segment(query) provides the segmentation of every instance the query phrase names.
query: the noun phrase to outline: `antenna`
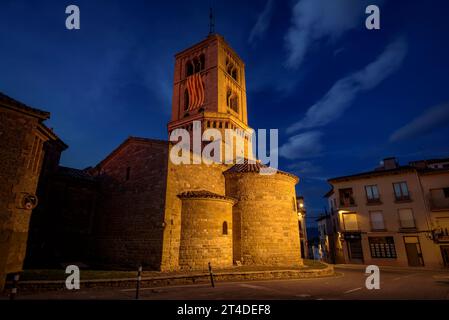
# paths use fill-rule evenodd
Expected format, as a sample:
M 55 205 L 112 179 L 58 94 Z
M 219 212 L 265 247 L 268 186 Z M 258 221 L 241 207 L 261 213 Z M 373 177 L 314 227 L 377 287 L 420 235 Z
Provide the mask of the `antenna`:
M 215 19 L 212 6 L 211 8 L 210 6 L 209 19 L 209 35 L 211 35 L 215 33 Z

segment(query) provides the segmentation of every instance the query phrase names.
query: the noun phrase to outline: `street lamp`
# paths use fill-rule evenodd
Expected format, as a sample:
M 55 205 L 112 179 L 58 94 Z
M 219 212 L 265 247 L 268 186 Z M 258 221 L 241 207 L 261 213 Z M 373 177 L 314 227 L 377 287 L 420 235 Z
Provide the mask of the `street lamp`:
M 301 196 L 297 198 L 297 201 L 299 209 L 302 210 L 304 207 L 304 198 Z

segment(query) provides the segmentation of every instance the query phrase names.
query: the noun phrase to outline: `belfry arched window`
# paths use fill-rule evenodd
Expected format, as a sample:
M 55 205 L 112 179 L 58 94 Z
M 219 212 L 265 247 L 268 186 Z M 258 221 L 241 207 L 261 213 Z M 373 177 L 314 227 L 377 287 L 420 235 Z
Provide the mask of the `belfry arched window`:
M 202 54 L 198 56 L 186 62 L 186 77 L 188 77 L 205 69 L 205 56 L 206 55 Z
M 230 89 L 228 89 L 227 92 L 226 99 L 227 103 L 227 107 L 231 109 L 235 112 L 238 113 L 239 111 L 239 105 L 238 96 Z
M 237 70 L 238 69 L 233 69 L 231 75 L 234 80 L 238 81 Z
M 235 95 L 231 96 L 230 101 L 230 108 L 237 113 L 239 112 L 238 101 L 238 97 L 234 94 Z
M 194 71 L 194 66 L 191 61 L 188 61 L 186 64 L 186 75 L 187 77 L 191 75 L 193 75 Z
M 226 72 L 236 81 L 238 81 L 238 72 L 237 68 L 233 62 L 229 59 L 226 59 Z
M 228 225 L 226 221 L 224 221 L 222 227 L 222 234 L 224 235 L 228 235 Z
M 195 58 L 193 59 L 194 69 L 194 73 L 200 72 L 201 70 L 201 63 L 199 58 Z
M 187 89 L 185 89 L 184 94 L 184 109 L 185 111 L 188 110 L 189 106 L 189 94 Z

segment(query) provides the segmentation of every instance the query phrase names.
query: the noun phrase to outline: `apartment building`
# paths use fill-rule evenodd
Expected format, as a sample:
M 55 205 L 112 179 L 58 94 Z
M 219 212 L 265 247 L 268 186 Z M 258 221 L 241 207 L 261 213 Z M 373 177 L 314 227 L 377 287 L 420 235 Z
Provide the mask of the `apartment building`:
M 330 212 L 319 225 L 326 225 L 326 234 L 320 236 L 328 238 L 329 250 L 328 261 L 335 263 L 349 263 L 436 268 L 449 267 L 449 159 L 434 159 L 411 162 L 407 165 L 399 165 L 395 158 L 386 158 L 381 166 L 372 171 L 329 179 L 332 188 L 325 196 L 328 200 Z

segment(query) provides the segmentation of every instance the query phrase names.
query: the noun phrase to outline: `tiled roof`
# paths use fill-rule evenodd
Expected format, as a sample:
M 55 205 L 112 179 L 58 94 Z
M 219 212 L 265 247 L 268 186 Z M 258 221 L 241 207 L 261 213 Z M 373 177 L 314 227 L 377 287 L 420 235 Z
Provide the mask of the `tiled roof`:
M 375 170 L 349 175 L 337 177 L 332 178 L 328 179 L 328 182 L 334 182 L 347 180 L 364 178 L 372 176 L 380 176 L 400 173 L 407 172 L 412 172 L 417 170 L 417 168 L 412 166 L 400 166 L 398 167 L 393 169 L 383 170 Z
M 248 159 L 244 159 L 244 162 L 240 164 L 236 164 L 224 172 L 225 174 L 228 173 L 260 173 L 260 172 L 262 168 L 274 170 L 276 169 L 270 167 L 263 164 L 258 160 L 254 163 L 250 162 L 248 162 Z M 291 177 L 295 179 L 299 178 L 293 174 L 279 170 L 277 170 L 276 173 L 283 174 Z
M 19 109 L 28 113 L 31 113 L 36 116 L 44 119 L 48 119 L 50 117 L 50 113 L 45 111 L 34 108 L 31 107 L 8 96 L 0 92 L 0 104 L 5 104 L 3 105 L 8 106 Z
M 217 194 L 206 190 L 189 190 L 178 194 L 178 197 L 182 199 L 185 198 L 211 198 L 229 200 L 236 200 L 232 198 L 222 195 Z

